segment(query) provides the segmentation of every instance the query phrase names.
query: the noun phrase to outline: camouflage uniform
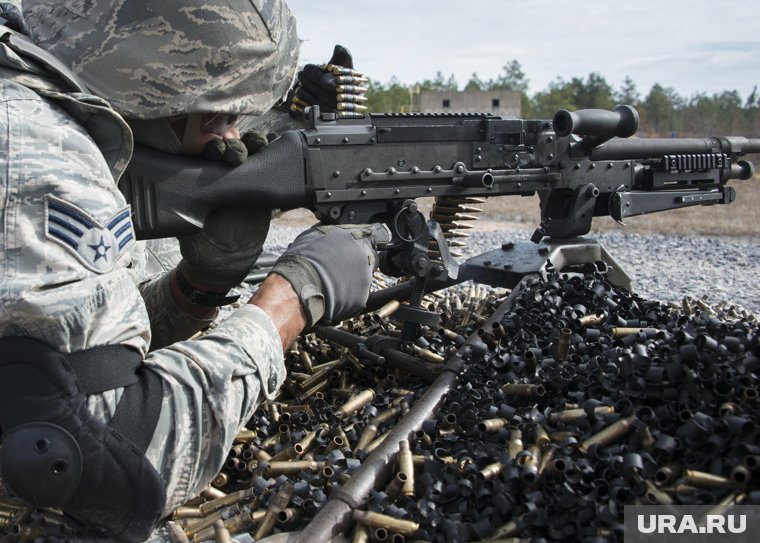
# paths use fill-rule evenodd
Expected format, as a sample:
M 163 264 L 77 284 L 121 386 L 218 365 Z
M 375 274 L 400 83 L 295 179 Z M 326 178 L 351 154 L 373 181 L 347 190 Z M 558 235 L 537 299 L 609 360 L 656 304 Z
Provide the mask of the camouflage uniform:
M 135 282 L 144 273 L 145 257 L 143 245 L 135 242 L 126 204 L 116 185 L 131 152 L 131 134 L 123 121 L 102 100 L 90 95 L 58 92 L 41 67 L 21 59 L 2 42 L 0 93 L 5 106 L 0 113 L 0 151 L 5 162 L 0 193 L 0 337 L 25 336 L 39 339 L 66 354 L 100 345 L 125 344 L 144 355 L 144 364 L 162 378 L 163 397 L 160 418 L 145 455 L 163 479 L 167 495 L 165 514 L 199 492 L 219 472 L 234 437 L 264 396 L 271 399 L 286 376 L 279 333 L 263 310 L 246 304 L 200 339 L 180 342 L 148 353 L 151 337 L 148 312 Z M 176 53 L 177 48 L 201 46 L 181 32 L 172 32 L 173 21 L 159 17 L 120 44 L 135 49 L 134 68 L 128 75 L 133 85 L 116 84 L 116 89 L 95 88 L 96 93 L 113 94 L 114 102 L 126 112 L 130 103 L 166 103 L 161 115 L 192 110 L 225 110 L 224 103 L 242 112 L 265 111 L 291 82 L 296 60 L 270 44 L 272 40 L 296 37 L 289 11 L 278 1 L 253 1 L 252 15 L 230 10 L 231 3 L 217 2 L 202 6 L 173 8 L 177 17 L 200 23 L 221 18 L 240 32 L 255 32 L 253 38 L 229 50 L 213 42 L 214 32 L 204 32 L 210 41 L 208 63 L 176 60 L 175 71 L 141 61 L 140 46 Z M 80 50 L 94 24 L 84 14 L 90 9 L 100 27 L 124 38 L 120 16 L 135 8 L 168 12 L 161 2 L 132 3 L 107 1 L 24 2 L 36 40 L 57 55 L 62 47 L 82 60 L 73 69 L 82 73 L 128 69 L 108 58 L 114 43 L 94 43 L 92 49 Z M 256 71 L 264 79 L 258 87 L 224 77 L 208 98 L 194 88 L 195 69 L 206 68 L 206 79 L 237 58 L 243 70 L 252 70 L 254 61 L 263 65 Z M 88 410 L 108 423 L 122 394 L 118 389 L 88 396 Z M 147 84 L 143 74 L 151 69 L 172 78 L 172 86 Z M 166 288 L 156 288 L 157 308 L 172 303 Z M 178 73 L 187 77 L 181 83 L 188 93 L 170 92 Z M 269 21 L 264 37 L 258 20 Z M 71 22 L 72 15 L 83 20 L 80 27 Z M 47 41 L 41 31 L 48 28 Z

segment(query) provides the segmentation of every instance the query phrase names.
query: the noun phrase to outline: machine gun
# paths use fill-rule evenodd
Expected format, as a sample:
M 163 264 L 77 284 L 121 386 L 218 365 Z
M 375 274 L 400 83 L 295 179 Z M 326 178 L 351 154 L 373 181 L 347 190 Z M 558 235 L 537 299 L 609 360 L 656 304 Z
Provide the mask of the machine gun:
M 385 222 L 393 231 L 393 242 L 381 256 L 381 269 L 392 275 L 412 275 L 418 279 L 413 299 L 421 297 L 426 281 L 456 282 L 501 271 L 488 282 L 510 286 L 548 259 L 569 261 L 554 249 L 576 246 L 585 259 L 612 260 L 600 249 L 575 239 L 589 232 L 593 216 L 610 216 L 621 223 L 626 217 L 690 206 L 730 203 L 735 199 L 735 190 L 725 184 L 731 179 L 751 179 L 754 167 L 740 156 L 760 152 L 760 139 L 729 137 L 678 139 L 635 139 L 639 114 L 629 105 L 610 110 L 559 111 L 551 121 L 511 119 L 482 114 L 372 114 L 356 119 L 340 119 L 315 107 L 307 111 L 308 128 L 286 133 L 244 164 L 235 168 L 203 160 L 172 156 L 139 148 L 119 186 L 132 206 L 138 238 L 179 236 L 200 229 L 209 211 L 229 205 L 244 205 L 267 210 L 305 207 L 314 211 L 323 224 Z M 540 223 L 531 240 L 541 246 L 511 245 L 502 249 L 511 255 L 486 255 L 470 260 L 463 269 L 450 255 L 445 237 L 436 221 L 426 221 L 413 200 L 419 197 L 460 198 L 532 194 L 540 195 Z M 430 257 L 429 246 L 434 239 L 440 249 L 434 259 Z M 619 275 L 614 281 L 624 286 L 631 286 L 627 276 Z

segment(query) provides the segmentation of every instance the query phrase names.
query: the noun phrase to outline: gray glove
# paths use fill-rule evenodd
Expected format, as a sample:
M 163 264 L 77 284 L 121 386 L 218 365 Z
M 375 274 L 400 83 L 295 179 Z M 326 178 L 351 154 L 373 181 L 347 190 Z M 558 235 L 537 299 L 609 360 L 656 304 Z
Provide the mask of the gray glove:
M 382 248 L 390 241 L 390 232 L 384 224 L 368 225 L 316 226 L 300 234 L 278 260 L 272 271 L 288 280 L 297 294 L 306 313 L 309 328 L 321 320 L 329 322 L 337 322 L 356 314 L 365 306 L 368 297 L 374 271 L 378 265 L 375 247 Z
M 260 255 L 269 229 L 271 213 L 253 210 L 247 207 L 228 207 L 215 210 L 209 214 L 201 231 L 195 234 L 178 238 L 181 252 L 183 258 L 179 265 L 178 281 L 183 292 L 200 306 L 211 307 L 232 303 L 236 298 L 225 297 L 224 293 L 241 284 Z M 206 292 L 191 289 L 188 294 L 189 285 L 183 283 L 183 278 L 196 285 L 202 285 Z

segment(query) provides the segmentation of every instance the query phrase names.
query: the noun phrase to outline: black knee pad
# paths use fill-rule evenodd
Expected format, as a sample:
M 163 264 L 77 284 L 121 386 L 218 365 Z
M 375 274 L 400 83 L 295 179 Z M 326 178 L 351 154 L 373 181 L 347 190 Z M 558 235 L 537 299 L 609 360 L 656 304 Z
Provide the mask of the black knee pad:
M 95 534 L 125 541 L 145 541 L 159 519 L 165 503 L 165 490 L 162 481 L 141 450 L 117 431 L 94 418 L 87 409 L 84 390 L 65 356 L 44 344 L 28 338 L 8 338 L 0 340 L 0 425 L 3 429 L 0 468 L 4 482 L 14 494 L 35 506 L 60 508 Z

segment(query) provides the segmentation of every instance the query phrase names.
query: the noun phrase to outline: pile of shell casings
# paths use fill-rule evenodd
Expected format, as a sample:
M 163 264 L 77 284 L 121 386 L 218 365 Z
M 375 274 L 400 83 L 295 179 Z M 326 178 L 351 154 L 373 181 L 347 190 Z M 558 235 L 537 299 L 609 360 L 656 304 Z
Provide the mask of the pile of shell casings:
M 610 286 L 599 273 L 539 279 L 513 295 L 511 308 L 499 322 L 483 327 L 503 293 L 483 286 L 467 286 L 427 295 L 423 304 L 442 315 L 441 328 L 424 328 L 409 352 L 432 364 L 441 364 L 474 333 L 481 341 L 466 348 L 468 365 L 438 416 L 398 445 L 399 452 L 389 481 L 378 481 L 363 511 L 354 511 L 353 541 L 473 541 L 506 538 L 613 541 L 623 538 L 623 507 L 627 504 L 695 504 L 760 503 L 760 447 L 756 425 L 760 409 L 757 393 L 760 345 L 755 317 L 727 304 L 712 306 L 703 298 L 668 307 Z M 262 405 L 233 446 L 223 470 L 201 496 L 175 511 L 168 527 L 171 541 L 219 541 L 260 539 L 274 532 L 300 531 L 326 502 L 331 491 L 345 483 L 425 390 L 428 383 L 382 366 L 367 367 L 349 350 L 309 334 L 287 354 L 288 380 L 276 400 Z M 362 336 L 400 333 L 391 319 L 394 303 L 342 325 L 344 329 Z M 36 522 L 8 522 L 0 506 L 0 521 L 19 530 Z
M 484 342 L 469 351 L 468 366 L 438 417 L 425 423 L 409 445 L 415 460 L 415 495 L 393 496 L 388 489 L 374 492 L 367 505 L 371 510 L 419 523 L 416 537 L 434 541 L 473 541 L 512 537 L 533 539 L 615 541 L 623 538 L 623 506 L 629 504 L 760 504 L 758 368 L 760 355 L 759 327 L 753 316 L 728 305 L 710 307 L 706 300 L 688 300 L 677 310 L 610 286 L 599 273 L 538 280 L 515 296 L 511 310 L 497 324 L 475 330 Z M 466 337 L 473 328 L 454 330 Z
M 274 532 L 301 530 L 326 502 L 331 491 L 343 484 L 377 446 L 427 387 L 427 382 L 381 366 L 365 366 L 353 351 L 310 334 L 299 339 L 286 355 L 288 377 L 276 399 L 261 406 L 236 440 L 223 469 L 203 495 L 175 511 L 170 525 L 172 541 L 203 541 L 218 538 L 216 530 L 223 528 L 238 540 L 241 533 L 248 533 L 258 540 Z M 507 293 L 484 286 L 469 286 L 426 295 L 423 306 L 441 313 L 443 323 L 451 329 L 483 322 L 498 297 Z M 408 353 L 434 366 L 439 366 L 462 339 L 458 334 L 443 333 L 441 328 L 423 327 L 417 341 L 407 349 Z M 373 539 L 385 537 L 398 543 L 418 530 L 418 524 L 368 512 L 356 511 L 357 531 Z M 390 318 L 399 306 L 393 302 L 373 312 L 342 323 L 343 330 L 365 337 L 375 333 L 398 337 L 400 328 Z M 391 486 L 405 482 L 407 487 L 398 489 L 399 495 L 414 487 L 413 479 L 404 481 L 401 475 Z M 386 286 L 381 276 L 375 276 L 379 288 Z M 409 478 L 415 470 L 408 464 Z

